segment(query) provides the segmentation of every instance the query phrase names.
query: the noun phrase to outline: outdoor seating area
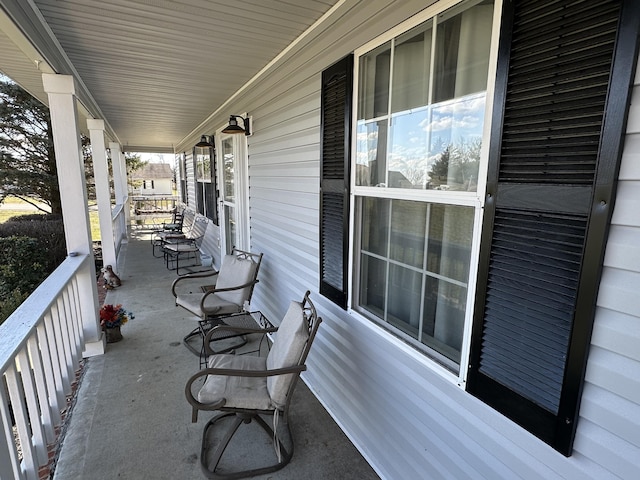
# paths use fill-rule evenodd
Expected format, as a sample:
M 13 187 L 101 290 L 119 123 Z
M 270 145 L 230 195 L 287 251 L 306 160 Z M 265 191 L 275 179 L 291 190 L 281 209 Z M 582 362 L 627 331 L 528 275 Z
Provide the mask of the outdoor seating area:
M 222 265 L 218 271 L 213 270 L 208 272 L 188 274 L 178 277 L 172 284 L 171 290 L 177 306 L 182 308 L 194 315 L 199 325 L 183 338 L 184 345 L 201 358 L 201 365 L 205 362 L 203 339 L 207 331 L 223 322 L 224 318 L 230 315 L 240 313 L 250 301 L 255 286 L 258 281 L 258 274 L 262 258 L 262 254 L 247 252 L 234 248 L 231 254 L 224 257 Z M 200 343 L 194 348 L 193 341 L 194 337 Z
M 151 242 L 153 257 L 163 257 L 167 269 L 176 271 L 179 276 L 182 262 L 182 269 L 192 266 L 197 266 L 201 264 L 201 251 L 203 242 L 209 228 L 209 222 L 207 218 L 188 209 L 183 209 L 180 213 L 175 212 L 171 222 L 162 225 L 162 228 L 152 231 L 151 236 Z
M 192 406 L 184 395 L 188 381 L 197 390 L 203 386 L 203 379 L 193 379 L 194 375 L 207 377 L 213 370 L 201 369 L 196 356 L 181 344 L 184 333 L 197 317 L 183 308 L 177 308 L 171 290 L 176 275 L 149 251 L 150 232 L 136 231 L 120 253 L 122 286 L 108 291 L 105 303 L 120 304 L 136 316 L 122 328 L 123 341 L 107 345 L 106 354 L 86 359 L 75 402 L 55 471 L 54 479 L 101 478 L 204 478 L 201 467 L 203 431 L 207 423 L 216 413 L 202 410 L 197 423 L 192 423 Z M 374 479 L 378 477 L 302 381 L 293 392 L 294 381 L 284 388 L 288 393 L 277 415 L 281 428 L 291 429 L 292 441 L 286 434 L 281 443 L 287 450 L 281 458 L 290 459 L 288 465 L 277 473 L 277 478 L 343 478 Z M 252 427 L 243 423 L 229 445 L 216 475 L 225 475 L 226 468 L 244 470 L 245 455 L 235 449 L 238 441 L 251 449 L 252 461 L 268 463 L 276 453 L 272 440 L 257 423 L 257 428 L 266 438 L 260 438 Z M 261 326 L 272 330 L 266 319 L 256 315 L 255 332 L 250 332 L 248 342 L 236 351 L 237 358 L 255 356 L 257 349 L 266 356 L 270 340 L 259 332 Z M 292 303 L 309 306 L 301 299 L 305 289 L 301 285 L 300 297 Z M 307 348 L 296 371 L 302 372 Z M 207 333 L 210 339 L 220 332 L 212 328 Z M 295 455 L 291 458 L 290 443 L 295 444 Z M 274 478 L 260 474 L 252 478 Z M 281 324 L 280 319 L 269 319 L 275 324 Z M 206 456 L 212 462 L 212 454 Z

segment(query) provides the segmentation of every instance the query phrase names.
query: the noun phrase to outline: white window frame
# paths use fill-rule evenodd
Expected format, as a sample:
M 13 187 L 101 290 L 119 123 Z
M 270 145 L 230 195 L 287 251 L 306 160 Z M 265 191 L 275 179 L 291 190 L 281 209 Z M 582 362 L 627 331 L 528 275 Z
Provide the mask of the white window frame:
M 228 125 L 226 123 L 217 129 L 215 137 L 217 153 L 216 157 L 217 167 L 217 179 L 220 196 L 218 200 L 218 217 L 221 230 L 226 227 L 222 224 L 225 218 L 223 202 L 226 195 L 224 191 L 224 163 L 222 143 L 226 140 L 232 140 L 234 155 L 235 191 L 237 238 L 239 244 L 234 246 L 243 250 L 250 250 L 250 230 L 248 152 L 248 137 L 243 134 L 226 134 L 221 131 Z M 225 237 L 221 235 L 223 255 L 226 248 L 234 245 L 227 246 Z M 245 112 L 242 117 L 249 118 Z
M 480 242 L 485 197 L 491 124 L 502 7 L 502 0 L 494 0 L 494 6 L 488 70 L 482 145 L 476 192 L 416 190 L 382 187 L 360 186 L 356 185 L 355 168 L 351 168 L 350 188 L 349 249 L 349 285 L 347 306 L 348 312 L 364 322 L 377 326 L 376 331 L 424 363 L 442 376 L 464 388 L 466 380 L 469 360 L 472 325 L 475 304 Z M 474 207 L 474 220 L 467 292 L 467 300 L 459 369 L 456 373 L 445 367 L 428 354 L 429 348 L 418 341 L 402 334 L 400 330 L 381 320 L 374 319 L 359 312 L 354 304 L 359 291 L 359 229 L 361 221 L 358 217 L 356 198 L 364 196 L 392 199 L 413 200 L 425 203 L 436 203 Z M 471 5 L 480 2 L 471 0 L 448 0 L 438 2 L 354 51 L 354 59 L 352 125 L 351 165 L 354 166 L 357 159 L 356 153 L 359 91 L 359 58 L 370 51 L 455 6 Z M 407 340 L 414 346 L 407 348 Z

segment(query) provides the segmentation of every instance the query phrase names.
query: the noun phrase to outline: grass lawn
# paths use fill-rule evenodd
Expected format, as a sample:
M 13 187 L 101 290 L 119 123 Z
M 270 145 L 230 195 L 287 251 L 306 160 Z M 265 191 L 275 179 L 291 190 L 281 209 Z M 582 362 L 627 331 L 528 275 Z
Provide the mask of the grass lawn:
M 17 216 L 31 214 L 42 214 L 43 212 L 34 208 L 32 209 L 26 209 L 21 205 L 26 205 L 27 203 L 15 197 L 8 196 L 1 204 L 5 207 L 0 209 L 0 223 L 4 223 L 11 218 Z M 89 213 L 90 224 L 92 239 L 96 241 L 101 239 L 98 215 L 97 211 L 92 210 Z M 10 208 L 15 205 L 15 206 L 21 206 L 15 209 Z

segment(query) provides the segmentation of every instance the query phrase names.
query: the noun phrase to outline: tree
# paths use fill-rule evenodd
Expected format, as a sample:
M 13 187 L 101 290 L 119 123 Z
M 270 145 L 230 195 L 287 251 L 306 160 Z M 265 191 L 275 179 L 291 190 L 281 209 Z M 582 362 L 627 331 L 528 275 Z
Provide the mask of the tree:
M 472 185 L 475 189 L 475 183 L 477 179 L 480 160 L 480 155 L 482 143 L 480 139 L 470 139 L 461 141 L 457 144 L 449 144 L 433 163 L 428 173 L 435 185 L 448 184 L 449 181 L 451 186 L 457 184 L 459 188 L 469 189 Z
M 57 169 L 51 124 L 48 107 L 42 104 L 28 93 L 5 77 L 0 76 L 0 202 L 8 195 L 13 195 L 33 205 L 40 210 L 46 212 L 37 203 L 43 203 L 49 206 L 51 213 L 58 214 L 62 213 L 57 174 Z M 81 144 L 86 180 L 88 200 L 95 200 L 95 186 L 90 139 L 82 134 Z M 125 159 L 128 171 L 133 171 L 145 164 L 138 155 L 127 153 Z
M 49 109 L 28 93 L 5 77 L 0 77 L 0 201 L 7 195 L 13 195 L 35 206 L 40 210 L 46 211 L 36 204 L 42 202 L 49 206 L 52 213 L 62 214 L 57 176 L 56 163 Z

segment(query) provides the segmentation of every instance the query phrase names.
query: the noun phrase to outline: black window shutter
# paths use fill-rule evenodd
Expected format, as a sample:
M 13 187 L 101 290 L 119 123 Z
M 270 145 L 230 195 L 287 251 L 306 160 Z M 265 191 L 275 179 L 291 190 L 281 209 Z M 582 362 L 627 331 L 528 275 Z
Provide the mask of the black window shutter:
M 628 0 L 521 0 L 505 2 L 500 42 L 489 169 L 470 364 L 466 389 L 567 456 L 571 454 L 594 316 L 605 243 L 611 216 L 638 44 L 639 2 Z
M 345 309 L 347 301 L 347 264 L 349 222 L 349 184 L 351 137 L 352 90 L 353 80 L 353 55 L 349 55 L 322 72 L 321 99 L 321 144 L 320 179 L 320 293 Z
M 179 159 L 180 167 L 180 199 L 183 203 L 187 204 L 187 186 L 186 188 L 187 183 L 186 178 L 186 152 L 183 152 Z
M 219 225 L 217 205 L 218 207 L 218 194 L 219 192 L 217 186 L 217 164 L 214 135 L 210 138 L 213 146 L 209 148 L 210 170 L 210 182 L 206 182 L 204 186 L 205 194 L 205 209 L 207 217 L 212 220 L 212 224 Z

